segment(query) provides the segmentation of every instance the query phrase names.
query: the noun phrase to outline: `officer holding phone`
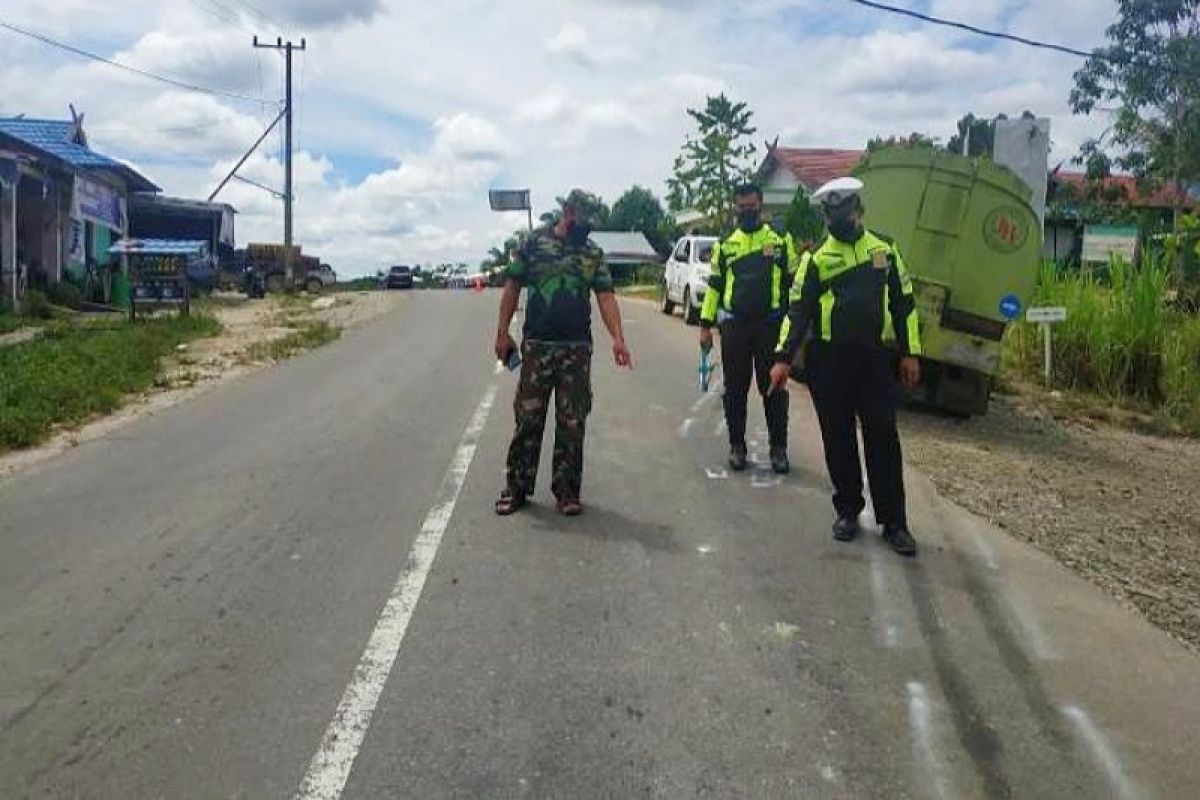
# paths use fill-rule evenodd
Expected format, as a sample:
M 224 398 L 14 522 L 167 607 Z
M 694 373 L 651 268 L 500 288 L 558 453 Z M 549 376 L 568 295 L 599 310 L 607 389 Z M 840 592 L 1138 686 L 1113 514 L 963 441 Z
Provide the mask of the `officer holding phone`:
M 552 393 L 554 397 L 556 420 L 552 488 L 559 512 L 571 516 L 581 513 L 580 495 L 582 479 L 585 424 L 592 405 L 590 373 L 592 349 L 590 294 L 595 293 L 601 317 L 612 339 L 612 351 L 617 366 L 631 367 L 631 357 L 624 340 L 621 319 L 611 276 L 601 250 L 589 240 L 590 226 L 583 213 L 587 194 L 575 189 L 565 200 L 559 220 L 535 232 L 525 241 L 509 266 L 501 300 L 495 354 L 500 361 L 521 372 L 514 404 L 516 428 L 508 453 L 505 488 L 495 505 L 496 514 L 509 515 L 523 508 L 534 491 L 545 424 Z M 520 349 L 508 331 L 523 288 L 527 289 L 523 341 Z

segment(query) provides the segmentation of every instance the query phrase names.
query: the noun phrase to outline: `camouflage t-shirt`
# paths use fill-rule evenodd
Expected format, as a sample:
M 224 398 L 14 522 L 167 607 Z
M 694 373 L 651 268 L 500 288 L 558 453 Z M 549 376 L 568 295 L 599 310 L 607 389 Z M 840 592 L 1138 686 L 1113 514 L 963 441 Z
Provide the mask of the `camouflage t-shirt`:
M 589 240 L 583 245 L 577 247 L 557 238 L 548 227 L 534 232 L 518 251 L 516 260 L 509 265 L 506 275 L 527 289 L 524 331 L 524 338 L 528 340 L 554 342 L 591 342 L 591 293 L 613 292 L 613 282 L 601 249 Z

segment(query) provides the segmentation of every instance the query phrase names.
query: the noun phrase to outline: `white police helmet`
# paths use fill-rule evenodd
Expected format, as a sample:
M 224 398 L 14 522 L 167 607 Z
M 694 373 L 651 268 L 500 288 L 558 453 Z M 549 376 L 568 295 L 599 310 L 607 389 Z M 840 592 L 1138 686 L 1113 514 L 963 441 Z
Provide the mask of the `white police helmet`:
M 858 197 L 865 187 L 861 180 L 851 177 L 843 177 L 831 181 L 823 185 L 814 192 L 811 199 L 813 204 L 826 208 L 830 208 L 840 206 L 853 198 Z

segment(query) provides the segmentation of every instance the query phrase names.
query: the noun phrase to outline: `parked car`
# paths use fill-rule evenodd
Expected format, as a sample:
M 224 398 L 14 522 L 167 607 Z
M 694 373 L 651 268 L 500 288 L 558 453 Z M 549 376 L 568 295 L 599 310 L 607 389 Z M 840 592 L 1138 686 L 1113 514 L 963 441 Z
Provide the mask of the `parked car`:
M 669 314 L 674 313 L 676 305 L 682 305 L 685 322 L 689 325 L 699 325 L 700 315 L 711 267 L 712 252 L 718 240 L 710 236 L 685 236 L 678 241 L 666 263 L 661 298 L 662 312 Z
M 392 266 L 385 279 L 385 289 L 412 289 L 414 286 L 414 276 L 410 267 L 402 265 Z
M 321 264 L 317 270 L 310 269 L 306 276 L 305 288 L 310 293 L 315 294 L 321 292 L 322 290 L 332 288 L 337 282 L 337 276 L 335 271 L 327 264 Z

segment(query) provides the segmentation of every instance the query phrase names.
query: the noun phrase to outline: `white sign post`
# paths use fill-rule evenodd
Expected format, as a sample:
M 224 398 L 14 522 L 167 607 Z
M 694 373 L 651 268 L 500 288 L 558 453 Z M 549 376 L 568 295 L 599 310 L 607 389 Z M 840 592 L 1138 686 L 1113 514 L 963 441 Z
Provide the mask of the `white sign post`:
M 1054 323 L 1065 321 L 1067 317 L 1067 309 L 1063 307 L 1034 307 L 1028 309 L 1026 318 L 1029 323 L 1039 323 L 1043 329 L 1044 349 L 1044 370 L 1046 386 L 1049 390 L 1051 385 L 1052 373 L 1052 361 L 1051 328 Z

